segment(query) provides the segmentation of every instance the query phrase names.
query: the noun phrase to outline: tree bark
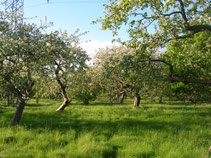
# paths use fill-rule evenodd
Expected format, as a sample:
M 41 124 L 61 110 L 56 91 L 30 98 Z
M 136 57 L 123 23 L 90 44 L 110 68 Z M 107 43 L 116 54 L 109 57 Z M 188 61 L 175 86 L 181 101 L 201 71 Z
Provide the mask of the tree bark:
M 139 107 L 141 98 L 137 92 L 134 97 L 134 103 L 133 108 L 135 108 Z
M 21 119 L 22 114 L 25 106 L 25 100 L 23 98 L 19 98 L 19 101 L 17 106 L 16 111 L 11 122 L 11 125 L 14 126 L 18 124 L 19 124 L 19 123 Z
M 18 124 L 19 124 L 26 102 L 29 98 L 32 88 L 34 84 L 33 79 L 32 81 L 30 70 L 28 70 L 28 84 L 26 90 L 26 94 L 22 94 L 24 93 L 22 92 L 11 82 L 10 77 L 9 75 L 5 76 L 4 75 L 4 79 L 10 84 L 10 91 L 15 94 L 16 94 L 16 95 L 18 99 L 18 104 L 16 110 L 16 111 L 11 122 L 11 125 L 14 126 Z
M 63 102 L 60 106 L 56 111 L 56 112 L 61 111 L 62 111 L 66 108 L 65 107 L 69 105 L 69 100 L 66 92 L 66 88 L 65 85 L 63 85 L 60 79 L 57 79 L 57 81 L 61 89 L 62 96 L 63 98 Z
M 89 100 L 88 99 L 84 99 L 84 103 L 85 105 L 89 105 Z
M 11 98 L 12 107 L 15 107 L 14 98 L 14 93 L 12 93 Z
M 160 96 L 159 98 L 159 102 L 161 105 L 162 101 L 162 96 Z
M 7 104 L 9 108 L 10 105 L 10 94 L 8 92 L 7 97 Z
M 123 92 L 121 97 L 120 104 L 123 104 L 125 97 L 125 92 Z
M 65 107 L 69 105 L 69 101 L 68 98 L 63 98 L 63 102 L 60 106 L 56 111 L 57 112 L 62 111 L 66 108 Z
M 41 96 L 39 93 L 38 96 L 36 98 L 36 104 L 40 104 L 39 103 Z

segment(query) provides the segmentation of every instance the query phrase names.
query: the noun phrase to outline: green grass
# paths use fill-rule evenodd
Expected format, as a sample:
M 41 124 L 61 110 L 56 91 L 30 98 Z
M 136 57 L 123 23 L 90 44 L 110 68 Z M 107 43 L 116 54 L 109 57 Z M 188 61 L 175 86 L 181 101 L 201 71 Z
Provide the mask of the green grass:
M 54 100 L 42 100 L 38 105 L 32 100 L 26 107 L 20 125 L 15 127 L 9 127 L 10 121 L 16 108 L 0 106 L 0 158 L 82 158 L 173 158 L 209 158 L 208 149 L 211 144 L 211 104 L 203 104 L 195 107 L 190 104 L 183 104 L 178 102 L 172 103 L 166 103 L 162 104 L 150 103 L 146 100 L 141 103 L 145 108 L 132 109 L 132 100 L 128 100 L 124 105 L 115 104 L 111 105 L 105 103 L 105 98 L 101 98 L 86 107 L 79 102 L 74 102 L 63 112 L 56 113 L 55 111 L 61 102 Z

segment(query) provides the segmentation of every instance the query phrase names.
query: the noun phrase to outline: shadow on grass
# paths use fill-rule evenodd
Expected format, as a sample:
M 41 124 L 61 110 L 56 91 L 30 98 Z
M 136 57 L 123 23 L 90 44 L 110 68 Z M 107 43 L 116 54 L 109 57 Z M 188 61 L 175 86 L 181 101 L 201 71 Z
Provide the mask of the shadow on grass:
M 189 126 L 190 127 L 195 124 L 197 124 L 200 122 L 189 120 L 187 120 L 187 119 L 182 122 L 172 121 L 169 122 L 153 120 L 145 120 L 145 121 L 133 119 L 126 118 L 121 120 L 109 121 L 90 119 L 80 118 L 80 116 L 78 115 L 70 115 L 72 114 L 68 112 L 56 113 L 42 113 L 40 112 L 36 114 L 27 113 L 23 114 L 23 117 L 20 125 L 22 125 L 30 129 L 42 129 L 57 130 L 61 132 L 66 132 L 71 129 L 75 130 L 78 134 L 82 132 L 92 132 L 96 134 L 103 131 L 109 131 L 109 133 L 107 133 L 107 137 L 109 138 L 114 134 L 118 132 L 118 131 L 129 132 L 134 129 L 140 131 L 149 130 L 168 131 L 174 129 L 180 130 L 181 129 L 185 130 L 185 129 L 189 130 Z M 12 117 L 12 114 L 4 114 L 4 117 L 8 117 L 9 122 Z M 199 115 L 210 115 L 210 113 L 199 113 Z
M 182 129 L 185 130 L 190 128 L 194 125 L 198 125 L 200 122 L 200 120 L 192 119 L 192 116 L 195 115 L 201 117 L 207 117 L 211 116 L 211 107 L 199 107 L 203 111 L 198 111 L 193 108 L 187 107 L 158 107 L 158 109 L 171 110 L 183 110 L 183 112 L 175 113 L 173 115 L 184 116 L 188 116 L 182 120 L 178 121 L 173 119 L 170 121 L 161 120 L 153 119 L 155 120 L 150 119 L 146 119 L 140 120 L 141 119 L 123 118 L 121 120 L 121 114 L 119 115 L 120 119 L 118 120 L 105 120 L 99 119 L 101 120 L 92 119 L 82 116 L 82 114 L 68 111 L 59 112 L 59 113 L 54 112 L 50 112 L 38 111 L 37 112 L 31 111 L 25 111 L 23 114 L 20 125 L 26 127 L 30 129 L 42 129 L 57 130 L 61 132 L 66 132 L 71 129 L 76 130 L 76 136 L 82 132 L 92 132 L 96 134 L 100 134 L 100 132 L 105 131 L 105 136 L 109 139 L 114 134 L 119 131 L 128 132 L 133 131 L 137 131 L 137 135 L 140 131 L 146 131 L 150 130 L 157 131 L 167 131 L 174 129 L 178 130 Z M 7 110 L 4 112 L 5 108 L 0 108 L 0 119 L 8 122 L 12 119 L 13 113 Z M 172 113 L 163 113 L 160 115 L 165 115 L 165 117 L 171 117 Z M 156 115 L 155 117 L 159 117 L 155 113 L 150 114 L 150 110 L 148 114 L 144 114 L 150 118 L 150 115 Z M 153 106 L 149 106 L 144 108 L 147 109 L 153 108 Z M 41 103 L 40 106 L 48 106 L 48 104 L 43 105 Z M 190 112 L 188 111 L 193 110 Z M 31 105 L 34 106 L 34 104 Z M 139 114 L 142 115 L 142 113 Z
M 148 158 L 155 157 L 155 152 L 148 152 L 146 153 L 141 153 L 137 156 L 140 158 Z
M 117 156 L 117 154 L 119 146 L 112 146 L 112 150 L 105 150 L 103 153 L 102 157 L 105 158 L 116 158 Z
M 210 111 L 211 113 L 211 105 L 210 107 L 202 106 L 204 105 L 198 106 L 187 106 L 180 104 L 180 106 L 174 106 L 175 104 L 170 105 L 168 104 L 166 105 L 162 104 L 164 105 L 160 104 L 156 104 L 156 106 L 154 106 L 151 104 L 141 104 L 140 106 L 146 110 L 149 109 L 158 108 L 156 109 L 169 110 L 177 110 L 190 111 L 194 111 L 203 110 Z M 170 106 L 167 106 L 168 105 Z
M 121 104 L 116 102 L 110 103 L 101 103 L 95 102 L 88 105 L 91 106 L 123 106 L 132 105 L 131 103 L 127 103 Z M 82 105 L 83 105 L 83 104 L 82 103 Z M 132 107 L 133 106 L 131 106 L 131 107 Z
M 187 103 L 176 101 L 178 102 L 171 102 L 165 101 L 161 103 L 154 101 L 156 102 L 146 101 L 142 101 L 141 104 L 146 105 L 168 105 L 172 106 L 170 105 L 179 106 L 193 106 L 197 105 L 195 103 L 185 102 Z M 200 104 L 202 103 L 197 103 Z

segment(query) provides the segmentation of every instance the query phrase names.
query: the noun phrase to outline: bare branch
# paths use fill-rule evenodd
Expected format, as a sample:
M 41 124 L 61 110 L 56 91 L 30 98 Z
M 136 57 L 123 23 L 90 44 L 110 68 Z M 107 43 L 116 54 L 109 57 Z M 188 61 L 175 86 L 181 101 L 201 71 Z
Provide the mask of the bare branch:
M 9 76 L 7 75 L 8 76 L 4 76 L 4 79 L 11 85 L 9 87 L 12 92 L 16 94 L 18 98 L 22 100 L 23 95 L 22 94 L 20 90 L 12 83 Z
M 161 13 L 162 16 L 170 16 L 176 14 L 181 14 L 181 11 L 176 11 L 172 12 L 168 14 L 163 14 Z
M 182 0 L 178 0 L 180 4 L 180 9 L 183 21 L 183 24 L 187 30 L 188 26 L 189 27 L 188 21 L 186 15 L 184 7 L 184 4 Z

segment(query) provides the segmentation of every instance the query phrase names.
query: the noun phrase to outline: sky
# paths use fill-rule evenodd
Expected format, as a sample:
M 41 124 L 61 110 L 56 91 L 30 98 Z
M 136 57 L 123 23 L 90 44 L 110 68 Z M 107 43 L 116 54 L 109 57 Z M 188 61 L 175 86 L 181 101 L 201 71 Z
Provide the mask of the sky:
M 103 17 L 103 12 L 104 8 L 102 4 L 107 3 L 107 0 L 49 0 L 49 3 L 47 3 L 47 0 L 24 0 L 24 16 L 28 18 L 29 17 L 37 17 L 30 20 L 26 21 L 32 23 L 40 24 L 40 21 L 44 22 L 46 18 L 48 22 L 53 22 L 54 26 L 50 27 L 48 31 L 59 30 L 57 29 L 67 30 L 68 33 L 73 33 L 78 28 L 83 32 L 89 31 L 87 34 L 81 37 L 82 42 L 81 46 L 87 51 L 90 56 L 93 56 L 95 49 L 96 51 L 99 47 L 104 48 L 107 46 L 111 45 L 111 41 L 115 38 L 112 36 L 112 32 L 108 30 L 104 31 L 100 29 L 102 25 L 98 24 L 94 24 L 96 25 L 91 24 L 91 21 L 95 20 L 101 16 Z M 128 36 L 125 30 L 121 30 L 119 33 L 119 37 L 123 40 L 127 40 Z M 88 43 L 84 41 L 89 41 Z M 0 2 L 2 1 L 4 0 L 0 0 Z

